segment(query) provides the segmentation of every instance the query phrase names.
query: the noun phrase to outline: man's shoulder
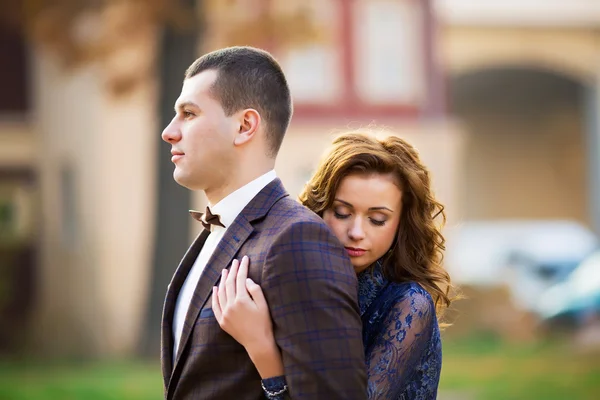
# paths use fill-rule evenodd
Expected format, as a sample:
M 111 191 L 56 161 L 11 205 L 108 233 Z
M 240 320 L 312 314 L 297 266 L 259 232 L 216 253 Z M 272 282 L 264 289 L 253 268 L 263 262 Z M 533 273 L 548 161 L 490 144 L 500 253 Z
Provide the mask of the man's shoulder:
M 351 286 L 356 287 L 356 276 L 348 258 L 345 249 L 321 217 L 304 206 L 292 199 L 281 199 L 268 213 L 262 227 L 262 233 L 260 237 L 266 247 L 266 257 L 272 261 L 277 260 L 277 273 L 283 273 L 292 269 L 298 268 L 311 270 L 315 265 L 320 267 L 317 269 L 330 268 L 338 273 L 342 272 Z
M 266 215 L 263 223 L 263 227 L 274 240 L 279 243 L 286 242 L 319 242 L 323 244 L 328 243 L 338 244 L 337 240 L 329 228 L 325 223 L 321 217 L 295 200 L 288 197 L 280 200 L 272 207 Z
M 266 218 L 277 222 L 281 228 L 302 225 L 304 224 L 309 225 L 315 224 L 318 226 L 326 226 L 322 218 L 309 209 L 290 197 L 285 197 L 273 205 L 267 214 Z

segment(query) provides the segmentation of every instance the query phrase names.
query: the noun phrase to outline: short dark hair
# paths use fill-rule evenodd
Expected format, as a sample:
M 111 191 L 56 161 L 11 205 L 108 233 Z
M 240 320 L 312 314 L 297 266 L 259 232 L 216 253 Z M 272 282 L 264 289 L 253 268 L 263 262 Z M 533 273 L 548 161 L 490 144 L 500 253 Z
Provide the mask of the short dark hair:
M 185 73 L 185 79 L 190 78 L 206 70 L 216 70 L 218 75 L 212 89 L 213 95 L 221 104 L 226 114 L 230 115 L 244 108 L 255 108 L 266 123 L 267 140 L 270 147 L 269 155 L 274 156 L 278 153 L 292 115 L 292 102 L 289 88 L 284 74 L 280 66 L 273 56 L 264 50 L 246 46 L 236 46 L 221 49 L 205 54 L 192 63 Z

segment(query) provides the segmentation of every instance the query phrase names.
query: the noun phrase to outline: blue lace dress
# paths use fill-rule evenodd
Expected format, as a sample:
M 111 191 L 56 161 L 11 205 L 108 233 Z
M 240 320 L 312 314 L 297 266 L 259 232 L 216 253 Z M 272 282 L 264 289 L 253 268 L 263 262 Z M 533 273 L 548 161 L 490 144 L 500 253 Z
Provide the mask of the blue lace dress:
M 363 326 L 363 340 L 367 365 L 368 383 L 368 400 L 378 399 L 425 400 L 436 399 L 442 363 L 442 351 L 440 334 L 433 301 L 428 292 L 415 282 L 396 283 L 388 281 L 383 274 L 381 265 L 377 263 L 374 267 L 360 273 L 358 277 L 359 287 L 359 303 Z M 280 400 L 289 399 L 287 391 L 273 397 L 267 394 L 281 392 L 286 384 L 285 375 L 262 380 L 266 397 L 271 400 Z

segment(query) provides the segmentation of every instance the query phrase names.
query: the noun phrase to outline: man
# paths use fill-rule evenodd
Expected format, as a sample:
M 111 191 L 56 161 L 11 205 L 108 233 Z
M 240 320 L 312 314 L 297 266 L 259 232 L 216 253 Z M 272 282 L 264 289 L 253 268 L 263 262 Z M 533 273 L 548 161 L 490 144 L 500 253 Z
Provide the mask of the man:
M 282 353 L 289 394 L 292 399 L 366 399 L 366 376 L 357 299 L 356 276 L 343 248 L 320 218 L 289 197 L 274 171 L 275 159 L 292 115 L 291 97 L 285 77 L 279 65 L 267 52 L 249 47 L 232 47 L 209 53 L 196 60 L 186 71 L 182 91 L 175 105 L 176 115 L 161 135 L 172 147 L 175 180 L 187 189 L 205 191 L 209 206 L 204 214 L 191 212 L 206 228 L 192 244 L 177 269 L 169 286 L 163 311 L 161 360 L 167 399 L 264 399 L 260 377 L 244 348 L 220 328 L 211 309 L 211 291 L 234 258 L 250 257 L 249 277 L 262 286 L 272 314 L 276 342 Z M 265 352 L 280 350 L 264 348 Z

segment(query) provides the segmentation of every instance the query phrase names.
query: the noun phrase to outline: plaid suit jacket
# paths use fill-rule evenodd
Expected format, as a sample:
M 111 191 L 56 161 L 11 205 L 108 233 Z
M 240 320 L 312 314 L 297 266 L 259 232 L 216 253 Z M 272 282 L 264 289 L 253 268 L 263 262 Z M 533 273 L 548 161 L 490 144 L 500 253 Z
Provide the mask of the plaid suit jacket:
M 186 317 L 178 352 L 173 358 L 172 322 L 177 295 L 208 235 L 205 230 L 190 247 L 177 269 L 169 286 L 163 310 L 161 360 L 166 400 L 227 399 L 253 400 L 264 399 L 259 375 L 243 347 L 219 327 L 212 310 L 210 298 L 212 287 L 218 283 L 222 269 L 229 267 L 233 259 L 248 255 L 250 259 L 249 276 L 262 287 L 271 311 L 276 341 L 281 350 L 290 395 L 293 399 L 366 400 L 366 371 L 360 319 L 357 303 L 357 278 L 344 249 L 319 217 L 289 197 L 279 179 L 275 179 L 252 200 L 227 230 L 201 275 Z

